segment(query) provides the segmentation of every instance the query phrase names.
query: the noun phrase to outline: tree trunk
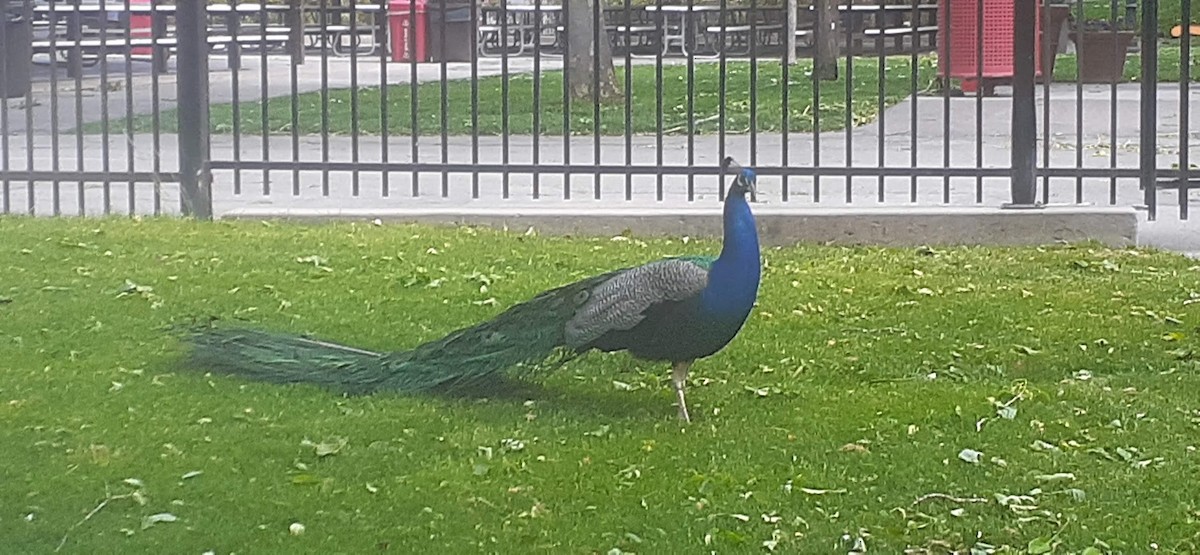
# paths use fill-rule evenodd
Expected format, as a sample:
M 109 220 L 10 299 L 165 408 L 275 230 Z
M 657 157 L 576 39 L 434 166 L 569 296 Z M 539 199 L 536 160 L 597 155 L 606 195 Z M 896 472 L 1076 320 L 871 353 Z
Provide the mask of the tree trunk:
M 566 31 L 569 54 L 567 62 L 567 71 L 572 99 L 590 100 L 596 97 L 602 102 L 621 98 L 621 92 L 616 88 L 611 48 L 607 32 L 604 26 L 603 11 L 600 12 L 600 21 L 594 24 L 594 2 L 600 0 L 567 0 L 567 18 Z M 599 44 L 594 44 L 596 24 L 600 25 Z M 596 59 L 594 47 L 598 47 L 599 68 L 592 67 Z M 598 95 L 593 89 L 593 85 L 599 85 Z
M 814 73 L 821 80 L 838 80 L 839 43 L 838 39 L 839 29 L 839 21 L 838 4 L 836 0 L 814 0 L 814 9 L 816 18 L 815 29 L 815 48 Z

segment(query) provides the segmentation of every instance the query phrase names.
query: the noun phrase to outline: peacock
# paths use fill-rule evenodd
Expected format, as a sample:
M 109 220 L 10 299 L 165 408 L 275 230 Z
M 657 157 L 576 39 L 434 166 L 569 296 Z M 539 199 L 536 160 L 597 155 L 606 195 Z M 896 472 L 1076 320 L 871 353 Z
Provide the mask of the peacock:
M 556 356 L 567 360 L 594 350 L 606 352 L 625 351 L 642 360 L 669 362 L 680 419 L 691 422 L 685 398 L 685 382 L 694 361 L 718 353 L 740 332 L 756 301 L 761 277 L 760 247 L 756 225 L 747 197 L 756 195 L 756 173 L 740 166 L 730 157 L 722 163 L 735 175 L 723 205 L 723 245 L 719 256 L 676 256 L 615 270 L 546 291 L 488 320 L 402 352 L 379 353 L 301 336 L 264 331 L 210 326 L 189 330 L 187 364 L 192 368 L 267 382 L 314 384 L 352 395 L 387 391 L 411 393 L 453 390 L 466 385 L 485 386 L 508 368 L 537 368 Z

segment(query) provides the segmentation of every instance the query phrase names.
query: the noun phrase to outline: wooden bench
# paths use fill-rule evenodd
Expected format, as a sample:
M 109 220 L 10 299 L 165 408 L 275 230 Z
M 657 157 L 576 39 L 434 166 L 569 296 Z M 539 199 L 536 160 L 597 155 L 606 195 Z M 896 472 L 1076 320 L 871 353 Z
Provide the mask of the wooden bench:
M 380 35 L 378 27 L 370 24 L 361 24 L 353 27 L 349 25 L 328 25 L 321 28 L 306 27 L 304 33 L 308 47 L 315 49 L 321 49 L 323 43 L 337 56 L 349 56 L 353 50 L 360 55 L 371 55 L 377 52 L 379 48 L 383 46 L 378 40 L 373 40 L 368 48 L 362 48 L 364 34 L 375 38 Z M 344 43 L 347 38 L 349 45 Z
M 914 27 L 910 25 L 882 28 L 869 28 L 863 30 L 863 35 L 876 41 L 880 47 L 884 46 L 884 42 L 890 39 L 894 41 L 893 45 L 896 50 L 906 50 L 905 38 L 911 38 L 907 47 L 919 51 L 927 48 L 932 50 L 935 46 L 935 40 L 939 27 L 935 25 L 921 25 Z M 922 39 L 929 38 L 928 45 Z

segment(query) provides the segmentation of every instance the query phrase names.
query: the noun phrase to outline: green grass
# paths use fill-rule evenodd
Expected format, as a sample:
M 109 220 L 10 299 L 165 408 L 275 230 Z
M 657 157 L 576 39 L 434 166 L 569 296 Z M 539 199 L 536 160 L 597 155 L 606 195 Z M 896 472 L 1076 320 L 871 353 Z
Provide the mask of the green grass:
M 663 128 L 671 134 L 687 134 L 689 117 L 696 122 L 696 133 L 717 133 L 721 105 L 719 64 L 698 62 L 693 75 L 694 105 L 688 112 L 688 67 L 672 65 L 663 67 Z M 358 121 L 352 117 L 352 89 L 335 89 L 328 93 L 328 120 L 323 119 L 324 96 L 321 92 L 304 93 L 296 98 L 300 134 L 318 134 L 327 128 L 332 135 L 378 135 L 382 130 L 379 88 L 366 86 L 358 91 Z M 839 80 L 820 83 L 821 130 L 845 129 L 848 112 L 852 126 L 870 121 L 880 112 L 879 59 L 856 59 L 853 71 L 852 102 L 847 104 L 844 60 Z M 755 111 L 760 131 L 780 131 L 783 125 L 782 72 L 778 62 L 758 63 Z M 631 131 L 636 134 L 654 133 L 658 128 L 658 85 L 655 66 L 635 66 L 632 76 Z M 726 132 L 745 133 L 750 129 L 751 63 L 728 63 L 726 74 Z M 810 63 L 804 62 L 789 68 L 788 112 L 791 131 L 813 130 L 814 99 Z M 534 128 L 534 77 L 524 73 L 508 78 L 508 133 L 531 134 Z M 562 135 L 564 126 L 562 72 L 545 72 L 540 79 L 540 133 Z M 478 80 L 479 134 L 498 135 L 503 131 L 503 77 L 489 77 Z M 447 130 L 450 135 L 471 135 L 472 88 L 469 79 L 447 82 Z M 888 106 L 910 95 L 912 87 L 912 59 L 898 56 L 884 61 L 883 105 Z M 410 134 L 413 127 L 411 87 L 405 84 L 388 87 L 386 117 L 390 134 Z M 442 130 L 441 83 L 420 84 L 417 99 L 419 133 L 437 135 Z M 288 97 L 268 100 L 268 129 L 271 134 L 292 133 L 292 103 Z M 600 117 L 601 134 L 622 135 L 625 131 L 625 100 L 603 106 Z M 594 126 L 593 104 L 589 101 L 571 102 L 571 133 L 592 134 Z M 240 103 L 240 133 L 262 134 L 262 104 L 256 101 Z M 223 104 L 210 109 L 213 133 L 234 132 L 233 105 Z M 931 86 L 935 71 L 930 59 L 919 60 L 917 84 L 919 91 Z M 153 120 L 146 115 L 134 119 L 134 128 L 141 133 L 153 131 Z M 177 131 L 174 111 L 162 114 L 164 132 Z M 617 69 L 618 88 L 624 88 L 624 69 Z M 111 122 L 115 129 L 125 129 L 124 119 Z M 98 132 L 98 124 L 88 130 Z
M 815 103 L 810 61 L 803 60 L 789 69 L 787 128 L 793 132 L 810 132 L 818 125 L 824 132 L 867 124 L 878 116 L 881 106 L 886 108 L 909 96 L 913 88 L 913 70 L 910 56 L 885 57 L 881 102 L 878 58 L 855 58 L 849 104 L 844 59 L 838 81 L 820 82 L 819 101 Z M 382 110 L 379 87 L 361 87 L 356 95 L 349 89 L 304 93 L 295 98 L 296 128 L 300 134 L 381 135 L 385 113 L 389 135 L 412 134 L 412 88 L 406 84 L 388 87 L 386 110 Z M 698 63 L 691 81 L 696 94 L 689 110 L 687 66 L 663 67 L 662 127 L 667 134 L 687 134 L 690 119 L 697 134 L 717 134 L 721 104 L 719 64 Z M 750 105 L 751 63 L 728 62 L 725 101 L 726 133 L 749 133 L 753 112 L 759 132 L 778 132 L 784 128 L 781 65 L 768 61 L 758 63 L 754 111 Z M 630 129 L 633 134 L 652 134 L 658 129 L 658 84 L 655 66 L 635 66 L 632 76 L 633 94 L 629 95 Z M 263 129 L 263 105 L 260 101 L 240 102 L 236 128 L 233 104 L 218 104 L 211 107 L 211 130 L 218 134 L 262 135 Z M 534 78 L 523 74 L 508 78 L 508 134 L 533 134 Z M 505 131 L 503 78 L 486 76 L 478 81 L 478 134 L 498 135 Z M 562 72 L 545 72 L 540 79 L 539 133 L 546 135 L 563 134 Z M 471 81 L 454 79 L 446 84 L 447 109 L 446 130 L 449 135 L 470 135 L 473 131 Z M 420 134 L 435 135 L 442 133 L 442 83 L 426 83 L 418 86 L 416 125 Z M 291 97 L 280 97 L 267 100 L 266 127 L 268 134 L 291 135 L 293 128 Z M 610 136 L 625 134 L 626 104 L 623 100 L 601 107 L 599 133 Z M 593 104 L 586 101 L 571 103 L 571 134 L 588 135 L 595 132 Z M 1180 48 L 1165 44 L 1160 50 L 1159 81 L 1179 81 L 1180 72 Z M 936 58 L 926 55 L 917 59 L 916 86 L 918 93 L 936 88 Z M 1075 55 L 1058 55 L 1054 74 L 1057 83 L 1075 80 Z M 1138 81 L 1141 57 L 1131 53 L 1126 64 L 1124 81 Z M 136 132 L 153 132 L 155 123 L 150 115 L 134 116 L 133 127 Z M 161 132 L 178 132 L 176 111 L 161 114 Z M 117 117 L 109 122 L 111 133 L 124 132 L 127 121 Z M 1200 55 L 1191 56 L 1192 80 L 1200 80 Z M 98 121 L 85 127 L 89 134 L 103 131 Z M 618 88 L 624 88 L 624 69 L 617 69 Z M 820 109 L 819 123 L 813 116 Z M 353 117 L 356 100 L 358 117 Z
M 280 224 L 2 218 L 0 224 L 0 501 L 0 532 L 6 553 L 49 553 L 66 537 L 63 553 L 393 553 L 440 552 L 669 553 L 847 552 L 861 536 L 872 553 L 901 553 L 907 547 L 941 553 L 983 542 L 1019 553 L 1056 545 L 1056 553 L 1189 553 L 1200 550 L 1200 362 L 1200 269 L 1195 261 L 1155 252 L 1095 247 L 901 249 L 810 247 L 768 250 L 760 303 L 742 334 L 726 350 L 695 365 L 689 396 L 695 422 L 684 427 L 676 419 L 665 367 L 615 355 L 589 355 L 520 389 L 485 400 L 394 396 L 343 398 L 314 388 L 267 385 L 177 370 L 178 346 L 166 327 L 210 317 L 339 340 L 374 349 L 400 349 L 488 317 L 537 292 L 586 275 L 668 254 L 716 252 L 716 242 L 547 238 L 479 230 L 342 224 L 306 227 Z M 959 458 L 966 448 L 983 453 L 974 465 Z M 170 512 L 178 521 L 152 523 L 148 516 Z M 287 531 L 297 521 L 307 528 L 301 536 Z

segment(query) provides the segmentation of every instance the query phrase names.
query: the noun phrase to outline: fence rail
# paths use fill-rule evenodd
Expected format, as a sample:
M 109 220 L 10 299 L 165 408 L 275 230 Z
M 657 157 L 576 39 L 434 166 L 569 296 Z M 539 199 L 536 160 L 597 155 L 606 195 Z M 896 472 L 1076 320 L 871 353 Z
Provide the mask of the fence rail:
M 758 169 L 768 201 L 796 206 L 1078 204 L 1133 205 L 1157 218 L 1163 205 L 1185 220 L 1195 179 L 1192 36 L 1161 26 L 1157 1 L 1085 0 L 1063 6 L 1027 0 L 881 0 L 872 3 L 800 2 L 794 8 L 765 0 L 662 2 L 558 0 L 463 2 L 294 0 L 220 4 L 199 0 L 0 0 L 6 19 L 0 30 L 0 148 L 0 214 L 188 214 L 205 218 L 242 208 L 518 206 L 600 202 L 607 206 L 683 206 L 719 200 L 725 191 L 719 161 L 729 154 Z M 1190 0 L 1182 1 L 1179 22 L 1192 20 Z

